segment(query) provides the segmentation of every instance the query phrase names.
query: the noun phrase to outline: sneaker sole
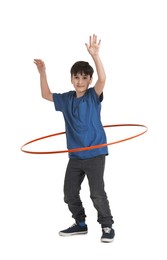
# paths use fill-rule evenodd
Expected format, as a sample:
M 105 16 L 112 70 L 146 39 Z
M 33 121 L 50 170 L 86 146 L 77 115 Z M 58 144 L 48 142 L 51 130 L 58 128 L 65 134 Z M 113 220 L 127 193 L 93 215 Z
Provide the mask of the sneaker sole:
M 77 232 L 69 233 L 59 232 L 59 235 L 62 236 L 66 236 L 79 235 L 86 234 L 89 232 L 87 231 L 80 231 L 82 232 Z
M 113 239 L 102 238 L 101 241 L 101 242 L 108 243 L 109 243 L 114 241 L 114 237 Z

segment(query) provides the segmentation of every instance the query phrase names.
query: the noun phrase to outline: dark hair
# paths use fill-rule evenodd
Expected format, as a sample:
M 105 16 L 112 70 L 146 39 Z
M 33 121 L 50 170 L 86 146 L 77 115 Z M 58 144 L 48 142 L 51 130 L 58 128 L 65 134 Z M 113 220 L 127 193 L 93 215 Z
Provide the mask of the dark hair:
M 70 70 L 71 76 L 73 75 L 77 75 L 78 73 L 82 75 L 82 74 L 89 75 L 90 75 L 90 79 L 91 78 L 94 72 L 93 68 L 92 68 L 88 62 L 83 61 L 79 61 L 75 63 L 74 63 Z

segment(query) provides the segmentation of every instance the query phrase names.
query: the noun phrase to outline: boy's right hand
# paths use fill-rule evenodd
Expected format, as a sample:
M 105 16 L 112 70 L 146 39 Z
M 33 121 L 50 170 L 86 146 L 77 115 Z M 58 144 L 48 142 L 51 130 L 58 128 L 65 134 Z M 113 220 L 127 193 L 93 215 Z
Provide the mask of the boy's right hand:
M 40 74 L 43 74 L 41 73 L 45 72 L 45 63 L 40 59 L 34 59 L 34 63 L 35 63 Z

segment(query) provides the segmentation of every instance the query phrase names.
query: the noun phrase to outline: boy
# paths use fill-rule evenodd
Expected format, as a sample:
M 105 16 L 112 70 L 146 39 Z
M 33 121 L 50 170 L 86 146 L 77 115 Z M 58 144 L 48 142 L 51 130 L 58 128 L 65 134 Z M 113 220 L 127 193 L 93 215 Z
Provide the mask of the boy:
M 51 92 L 48 86 L 44 62 L 38 58 L 34 60 L 40 75 L 40 84 L 42 97 L 50 101 L 54 101 L 55 110 L 63 113 L 65 123 L 67 143 L 68 149 L 78 148 L 83 147 L 106 143 L 106 136 L 100 118 L 101 103 L 103 99 L 103 90 L 105 85 L 106 77 L 103 65 L 99 55 L 100 41 L 97 41 L 97 35 L 89 36 L 89 44 L 85 43 L 87 50 L 93 59 L 96 69 L 98 78 L 94 87 L 89 88 L 89 85 L 92 83 L 93 69 L 88 62 L 82 61 L 76 62 L 71 68 L 71 82 L 74 87 L 75 91 L 71 91 L 62 94 L 52 93 Z M 75 220 L 75 224 L 68 228 L 59 232 L 59 235 L 63 236 L 67 236 L 79 234 L 85 234 L 89 231 L 87 225 L 85 222 L 86 217 L 84 208 L 80 198 L 80 191 L 82 182 L 85 176 L 87 176 L 90 189 L 90 196 L 97 211 L 98 217 L 97 221 L 101 224 L 102 230 L 101 242 L 109 242 L 113 241 L 115 234 L 112 224 L 114 223 L 106 193 L 104 189 L 104 181 L 103 179 L 105 163 L 105 157 L 108 153 L 108 148 L 106 146 L 100 148 L 77 152 L 69 153 L 69 160 L 66 171 L 64 183 L 64 200 L 72 214 L 72 216 Z

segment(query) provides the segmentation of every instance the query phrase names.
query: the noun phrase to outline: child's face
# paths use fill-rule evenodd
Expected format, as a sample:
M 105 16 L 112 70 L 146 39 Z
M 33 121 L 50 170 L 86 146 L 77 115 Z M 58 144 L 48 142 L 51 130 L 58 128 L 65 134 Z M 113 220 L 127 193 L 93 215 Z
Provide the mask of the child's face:
M 89 86 L 92 82 L 92 78 L 90 78 L 90 75 L 79 74 L 79 73 L 76 75 L 72 75 L 71 78 L 71 82 L 73 85 L 76 91 L 77 97 L 80 97 L 84 95 Z

